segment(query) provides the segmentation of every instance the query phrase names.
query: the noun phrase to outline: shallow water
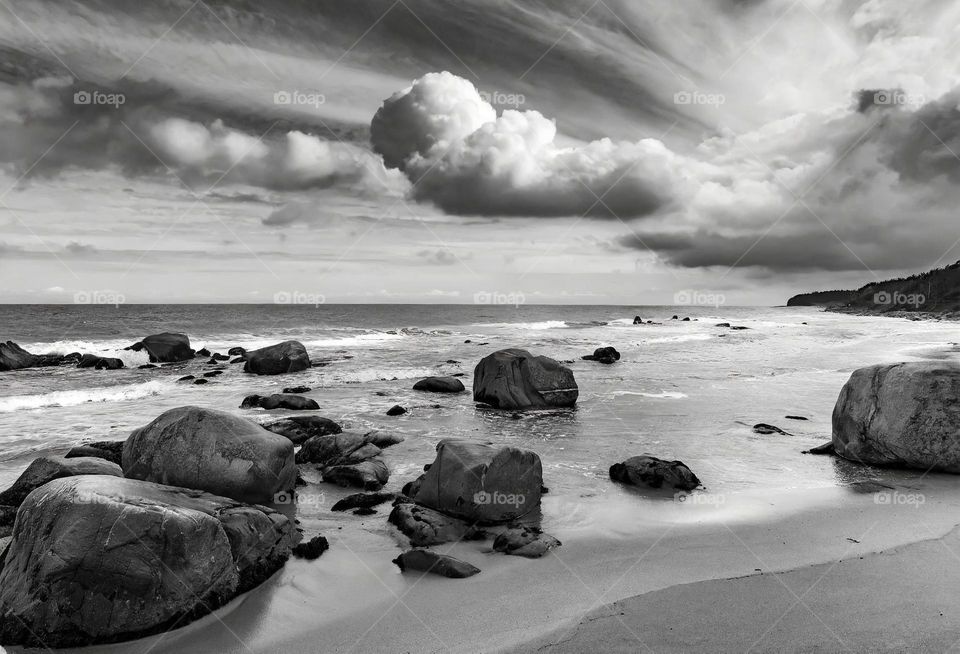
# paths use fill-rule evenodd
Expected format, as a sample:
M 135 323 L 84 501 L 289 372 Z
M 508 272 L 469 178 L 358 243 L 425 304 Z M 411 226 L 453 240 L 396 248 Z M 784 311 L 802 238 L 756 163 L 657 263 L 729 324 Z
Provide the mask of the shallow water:
M 873 474 L 868 470 L 842 472 L 831 460 L 800 454 L 801 450 L 830 438 L 830 416 L 838 391 L 854 368 L 881 362 L 927 358 L 957 358 L 954 325 L 831 314 L 805 308 L 771 308 L 395 306 L 133 306 L 0 307 L 0 333 L 34 352 L 79 351 L 120 356 L 130 368 L 113 372 L 50 367 L 0 375 L 0 484 L 9 483 L 38 452 L 55 452 L 83 440 L 120 439 L 168 408 L 189 404 L 228 410 L 264 423 L 289 412 L 238 409 L 245 394 L 279 392 L 284 386 L 307 385 L 323 414 L 349 427 L 390 429 L 406 435 L 406 442 L 387 451 L 393 489 L 416 475 L 442 437 L 466 437 L 529 448 L 541 454 L 549 494 L 544 506 L 546 527 L 561 530 L 603 526 L 615 532 L 622 527 L 615 511 L 606 525 L 598 525 L 612 500 L 655 502 L 664 520 L 684 520 L 712 499 L 662 504 L 662 498 L 645 500 L 608 482 L 608 465 L 642 452 L 684 461 L 698 474 L 711 496 L 762 495 L 765 489 L 820 488 L 841 485 L 845 474 Z M 411 387 L 420 376 L 461 372 L 469 389 L 473 367 L 482 356 L 503 347 L 521 347 L 571 363 L 581 391 L 577 409 L 515 414 L 475 408 L 469 393 L 452 396 L 412 392 Z M 292 337 L 302 341 L 314 360 L 330 360 L 329 365 L 275 378 L 245 375 L 238 364 L 208 365 L 204 359 L 159 369 L 137 370 L 147 354 L 121 350 L 146 334 L 167 330 L 188 332 L 194 347 L 223 352 L 233 346 L 256 347 Z M 600 345 L 615 345 L 624 357 L 612 367 L 579 359 Z M 185 374 L 198 375 L 217 366 L 225 372 L 202 387 L 175 381 Z M 760 421 L 777 425 L 791 435 L 756 435 L 750 427 Z M 410 410 L 404 417 L 387 417 L 384 410 L 398 403 Z M 334 489 L 311 501 L 318 509 L 340 494 Z M 632 325 L 635 313 L 658 324 Z M 750 328 L 738 331 L 716 326 L 721 321 Z M 807 421 L 787 420 L 786 415 L 802 415 Z M 670 319 L 677 312 L 691 322 Z

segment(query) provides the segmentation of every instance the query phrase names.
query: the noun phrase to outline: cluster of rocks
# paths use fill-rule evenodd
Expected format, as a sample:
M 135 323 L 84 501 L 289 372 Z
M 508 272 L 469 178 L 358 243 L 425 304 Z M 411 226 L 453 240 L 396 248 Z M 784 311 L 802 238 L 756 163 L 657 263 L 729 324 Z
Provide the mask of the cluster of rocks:
M 64 457 L 43 457 L 32 462 L 12 487 L 0 494 L 0 523 L 7 526 L 14 515 L 9 545 L 0 559 L 0 644 L 65 647 L 121 641 L 171 629 L 212 611 L 268 578 L 285 563 L 302 537 L 288 517 L 262 505 L 293 488 L 297 475 L 293 442 L 252 422 L 228 413 L 188 406 L 170 410 L 133 432 L 119 447 L 113 442 L 92 443 L 74 448 Z

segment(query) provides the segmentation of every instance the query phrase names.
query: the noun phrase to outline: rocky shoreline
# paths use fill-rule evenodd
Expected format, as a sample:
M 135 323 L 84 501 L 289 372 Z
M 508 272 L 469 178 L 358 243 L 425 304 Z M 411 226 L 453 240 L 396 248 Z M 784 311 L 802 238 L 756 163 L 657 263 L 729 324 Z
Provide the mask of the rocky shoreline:
M 433 548 L 474 540 L 491 542 L 491 553 L 536 559 L 563 545 L 540 527 L 542 496 L 547 493 L 540 456 L 529 450 L 460 438 L 442 438 L 420 476 L 406 482 L 400 493 L 383 493 L 392 471 L 382 453 L 404 439 L 387 431 L 350 430 L 321 415 L 296 415 L 260 425 L 236 414 L 186 405 L 166 411 L 122 441 L 81 443 L 64 456 L 36 459 L 10 489 L 0 493 L 0 538 L 11 532 L 0 560 L 0 644 L 66 646 L 124 641 L 182 626 L 269 579 L 291 556 L 318 557 L 330 546 L 323 534 L 306 533 L 294 517 L 271 507 L 295 503 L 304 472 L 319 476 L 321 482 L 355 490 L 332 508 L 362 516 L 377 515 L 377 506 L 392 503 L 385 523 L 392 526 L 400 552 L 393 561 L 404 574 L 431 574 L 462 579 L 482 573 L 482 568 Z M 960 419 L 950 400 L 960 389 L 960 366 L 937 362 L 857 370 L 842 391 L 834 415 L 833 442 L 823 450 L 862 464 L 960 472 L 960 448 L 952 444 Z M 571 369 L 556 360 L 519 349 L 505 349 L 481 358 L 474 369 L 472 401 L 489 410 L 512 412 L 574 409 L 580 391 Z M 708 494 L 697 475 L 681 462 L 624 450 L 622 460 L 607 461 L 610 483 L 632 486 L 650 497 Z M 245 373 L 278 375 L 312 366 L 303 344 L 290 341 L 248 352 L 233 347 L 229 355 L 243 361 Z M 248 396 L 241 406 L 319 411 L 319 405 L 302 402 L 310 388 L 287 387 L 282 394 Z M 416 392 L 460 395 L 467 390 L 457 377 L 426 377 L 413 384 Z M 177 345 L 163 353 L 149 336 L 151 361 L 190 355 L 189 340 L 166 336 L 158 342 Z M 608 366 L 621 360 L 618 350 L 606 345 L 581 358 Z M 777 426 L 756 424 L 755 433 L 791 435 Z M 896 416 L 916 416 L 923 405 L 926 418 L 901 421 Z M 211 366 L 223 360 L 206 351 Z M 56 565 L 50 567 L 48 551 L 56 552 Z M 72 532 L 77 521 L 90 527 Z M 127 534 L 118 548 L 117 533 Z

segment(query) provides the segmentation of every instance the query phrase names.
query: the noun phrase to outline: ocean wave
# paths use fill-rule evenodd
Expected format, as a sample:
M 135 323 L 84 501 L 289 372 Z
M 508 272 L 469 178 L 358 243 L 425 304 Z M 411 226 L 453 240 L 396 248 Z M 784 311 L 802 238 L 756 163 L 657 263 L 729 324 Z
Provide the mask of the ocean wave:
M 681 399 L 689 397 L 685 394 L 680 392 L 670 391 L 662 391 L 658 393 L 651 393 L 636 391 L 615 391 L 611 394 L 613 397 L 622 396 L 639 396 L 657 399 Z
M 692 334 L 686 334 L 649 339 L 644 342 L 648 344 L 673 343 L 708 340 L 713 339 L 716 335 L 707 333 L 696 333 Z
M 83 354 L 92 354 L 103 357 L 117 358 L 121 359 L 126 367 L 132 368 L 149 363 L 149 354 L 145 351 L 137 352 L 123 349 L 136 342 L 136 339 L 120 339 L 99 341 L 65 340 L 50 342 L 26 343 L 21 345 L 28 351 L 35 354 L 59 354 L 64 355 L 76 352 Z
M 543 330 L 563 328 L 569 326 L 565 321 L 557 320 L 548 320 L 537 322 L 521 322 L 477 323 L 473 324 L 474 327 L 508 327 L 517 329 L 534 330 Z
M 118 402 L 161 394 L 168 385 L 160 381 L 151 381 L 138 384 L 108 387 L 101 387 L 77 390 L 58 391 L 42 394 L 12 396 L 0 398 L 0 413 L 7 413 L 16 411 L 52 407 L 76 406 L 90 402 Z

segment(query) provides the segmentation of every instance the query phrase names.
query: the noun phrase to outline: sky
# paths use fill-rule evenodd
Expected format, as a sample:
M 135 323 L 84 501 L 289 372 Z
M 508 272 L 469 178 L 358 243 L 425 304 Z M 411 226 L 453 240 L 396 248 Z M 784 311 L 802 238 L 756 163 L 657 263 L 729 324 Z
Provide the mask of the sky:
M 960 259 L 960 56 L 960 3 L 947 0 L 702 0 L 694 3 L 669 0 L 289 0 L 258 3 L 241 0 L 0 0 L 0 302 L 507 302 L 634 305 L 697 302 L 776 305 L 798 292 L 845 288 L 943 266 Z

